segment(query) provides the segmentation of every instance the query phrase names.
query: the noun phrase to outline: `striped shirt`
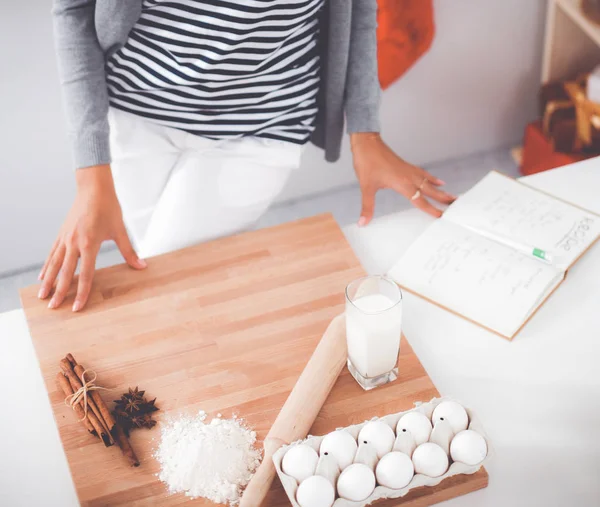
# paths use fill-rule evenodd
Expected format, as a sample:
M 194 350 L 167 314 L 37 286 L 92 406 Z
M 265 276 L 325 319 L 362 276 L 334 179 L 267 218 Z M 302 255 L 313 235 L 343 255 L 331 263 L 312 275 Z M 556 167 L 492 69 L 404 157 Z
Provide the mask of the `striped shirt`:
M 318 18 L 324 0 L 144 0 L 141 16 L 131 31 L 125 45 L 107 60 L 107 80 L 110 103 L 113 107 L 138 115 L 161 124 L 213 139 L 226 139 L 248 136 L 266 137 L 302 144 L 308 141 L 317 111 L 316 100 L 319 85 Z

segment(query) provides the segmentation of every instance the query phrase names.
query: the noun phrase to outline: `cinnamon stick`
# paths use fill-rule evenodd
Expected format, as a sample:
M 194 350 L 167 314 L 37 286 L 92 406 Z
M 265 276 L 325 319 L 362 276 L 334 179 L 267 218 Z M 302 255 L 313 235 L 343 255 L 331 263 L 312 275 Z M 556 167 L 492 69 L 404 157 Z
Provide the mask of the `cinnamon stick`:
M 102 439 L 107 447 L 114 444 L 110 430 L 107 425 L 106 425 L 100 411 L 92 397 L 88 395 L 87 399 L 88 409 L 87 414 L 93 413 L 99 424 L 102 429 L 100 433 L 107 437 Z M 60 367 L 66 375 L 73 389 L 73 393 L 81 388 L 83 384 L 72 368 L 70 361 L 66 357 L 60 361 Z M 85 410 L 84 401 L 85 400 L 81 399 L 80 403 Z M 93 422 L 92 418 L 89 419 Z
M 83 384 L 79 378 L 75 373 L 71 364 L 67 358 L 63 358 L 60 362 L 60 366 L 70 382 L 74 392 L 82 388 Z M 88 397 L 88 408 L 91 408 L 94 413 L 98 419 L 102 421 L 102 417 L 100 412 L 94 401 Z
M 106 447 L 109 447 L 113 445 L 113 443 L 111 435 L 107 434 L 102 424 L 97 418 L 93 412 L 88 411 L 87 416 L 89 419 L 97 434 L 99 434 L 101 439 Z M 82 412 L 85 413 L 83 410 L 82 408 Z M 78 406 L 81 408 L 79 404 Z
M 66 355 L 66 359 L 70 362 L 72 368 L 73 368 L 78 364 L 76 360 L 74 358 L 71 353 L 69 353 Z
M 79 404 L 73 406 L 75 412 L 82 421 L 90 433 L 95 436 L 99 436 L 107 448 L 113 444 L 111 435 L 107 434 L 102 425 L 93 412 L 88 411 L 86 416 L 85 409 Z M 74 391 L 71 384 L 65 375 L 58 372 L 57 377 L 58 382 L 66 397 L 67 396 L 72 395 Z
M 98 391 L 92 391 L 89 393 L 93 401 L 94 401 L 100 412 L 106 427 L 111 433 L 115 425 L 115 421 Z M 83 377 L 83 373 L 85 370 L 82 365 L 78 364 L 75 361 L 74 371 L 77 376 L 81 379 L 82 385 L 84 381 Z
M 96 391 L 89 391 L 88 404 L 89 409 L 85 421 L 86 427 L 91 426 L 93 432 L 100 434 L 106 446 L 112 445 L 113 439 L 119 446 L 123 454 L 128 460 L 132 467 L 138 467 L 140 463 L 122 427 L 116 423 L 113 417 L 99 393 Z M 75 359 L 72 354 L 68 353 L 64 359 L 60 361 L 60 366 L 64 373 L 58 373 L 59 383 L 66 395 L 72 394 L 83 386 L 84 379 L 82 373 L 86 370 Z M 82 400 L 79 405 L 74 406 L 76 412 L 81 418 L 85 414 Z M 108 429 L 108 435 L 105 433 Z
M 113 431 L 113 437 L 121 449 L 122 453 L 128 460 L 132 467 L 138 467 L 140 464 L 139 460 L 136 455 L 131 446 L 129 441 L 122 428 L 119 424 L 115 424 Z
M 86 428 L 92 435 L 97 436 L 99 435 L 89 419 L 85 414 L 84 409 L 78 404 L 73 407 L 74 410 L 79 419 L 82 421 Z M 66 397 L 72 395 L 74 391 L 73 390 L 70 383 L 63 373 L 58 372 L 57 376 L 57 380 L 59 385 Z

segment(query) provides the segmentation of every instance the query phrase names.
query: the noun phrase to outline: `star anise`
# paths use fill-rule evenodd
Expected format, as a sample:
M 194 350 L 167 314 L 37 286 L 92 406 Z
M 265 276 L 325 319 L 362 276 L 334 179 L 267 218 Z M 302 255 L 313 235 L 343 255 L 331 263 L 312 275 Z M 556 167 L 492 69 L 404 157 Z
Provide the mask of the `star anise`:
M 144 420 L 143 416 L 134 416 L 130 418 L 131 424 L 131 425 L 137 428 L 141 428 L 143 425 Z
M 140 406 L 139 411 L 140 413 L 149 414 L 153 412 L 157 411 L 160 409 L 155 405 L 156 399 L 155 397 L 154 399 L 149 401 L 144 398 L 143 400 L 143 404 Z
M 145 415 L 135 416 L 131 418 L 131 424 L 137 428 L 141 428 L 143 427 L 147 428 L 151 428 L 156 425 L 156 421 L 152 420 L 151 416 L 148 414 Z
M 151 419 L 146 419 L 144 422 L 144 427 L 148 429 L 150 429 L 154 427 L 157 423 L 155 420 Z
M 136 388 L 133 390 L 130 388 L 129 387 L 128 394 L 131 398 L 135 398 L 142 399 L 145 393 L 145 391 L 139 391 L 137 385 Z
M 114 417 L 121 426 L 126 434 L 129 435 L 130 430 L 137 428 L 151 428 L 157 424 L 153 419 L 151 414 L 159 409 L 155 404 L 156 398 L 149 401 L 144 397 L 145 391 L 140 391 L 137 387 L 134 389 L 129 388 L 128 392 L 123 394 L 119 400 L 114 400 L 115 406 L 113 413 Z
M 130 413 L 132 414 L 138 411 L 143 402 L 144 401 L 136 398 L 131 398 L 125 405 L 125 411 Z

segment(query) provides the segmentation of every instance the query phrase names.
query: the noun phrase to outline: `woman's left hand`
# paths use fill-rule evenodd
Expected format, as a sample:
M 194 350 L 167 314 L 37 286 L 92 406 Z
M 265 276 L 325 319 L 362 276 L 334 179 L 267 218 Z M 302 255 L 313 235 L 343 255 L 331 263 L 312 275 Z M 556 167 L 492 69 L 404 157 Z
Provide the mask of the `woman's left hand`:
M 409 199 L 414 206 L 437 218 L 442 215 L 442 211 L 431 204 L 427 197 L 445 205 L 452 203 L 456 198 L 452 195 L 439 189 L 445 183 L 426 171 L 405 161 L 398 156 L 388 147 L 377 133 L 356 133 L 351 135 L 351 144 L 355 169 L 362 192 L 362 210 L 358 225 L 363 226 L 368 224 L 373 217 L 376 193 L 379 189 L 388 188 L 392 189 Z

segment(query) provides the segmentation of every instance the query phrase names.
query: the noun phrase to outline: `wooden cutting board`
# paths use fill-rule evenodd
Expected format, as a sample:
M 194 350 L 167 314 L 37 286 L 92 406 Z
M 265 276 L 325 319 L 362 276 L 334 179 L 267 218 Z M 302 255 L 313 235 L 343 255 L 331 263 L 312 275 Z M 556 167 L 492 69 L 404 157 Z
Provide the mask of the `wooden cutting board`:
M 331 215 L 320 216 L 218 240 L 148 260 L 149 268 L 141 273 L 120 265 L 98 271 L 88 309 L 75 315 L 70 310 L 73 291 L 62 308 L 51 312 L 36 296 L 37 286 L 24 289 L 20 295 L 64 449 L 82 505 L 212 505 L 202 498 L 192 502 L 182 495 L 167 496 L 166 488 L 157 480 L 158 465 L 151 455 L 159 440 L 159 429 L 134 431 L 131 441 L 141 461 L 140 468 L 131 468 L 116 447 L 106 448 L 86 432 L 64 400 L 55 383 L 59 360 L 70 351 L 83 366 L 96 370 L 99 384 L 115 390 L 102 396 L 109 402 L 129 387 L 140 386 L 161 408 L 157 418 L 205 410 L 210 416 L 239 414 L 263 439 L 330 320 L 344 309 L 345 284 L 365 273 Z M 427 401 L 439 394 L 406 341 L 401 344 L 400 375 L 397 382 L 367 393 L 358 386 L 345 368 L 310 432 L 320 435 L 338 427 L 409 408 L 417 401 Z M 487 486 L 487 473 L 482 469 L 476 475 L 451 478 L 432 488 L 419 488 L 400 502 L 379 504 L 422 507 Z M 268 497 L 267 506 L 283 506 L 289 503 L 277 479 Z

